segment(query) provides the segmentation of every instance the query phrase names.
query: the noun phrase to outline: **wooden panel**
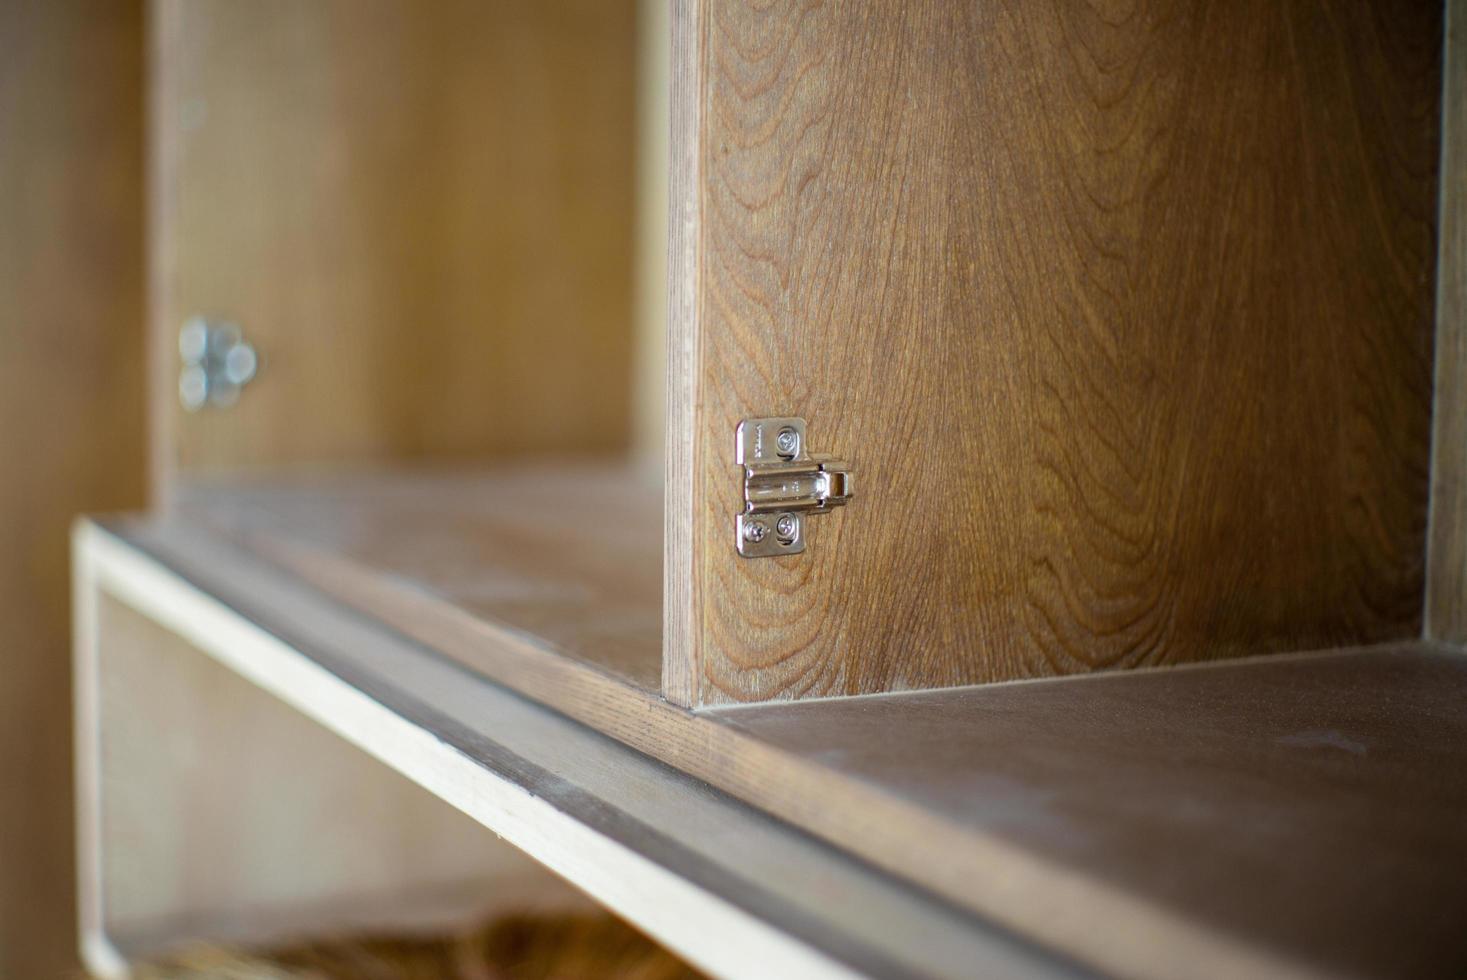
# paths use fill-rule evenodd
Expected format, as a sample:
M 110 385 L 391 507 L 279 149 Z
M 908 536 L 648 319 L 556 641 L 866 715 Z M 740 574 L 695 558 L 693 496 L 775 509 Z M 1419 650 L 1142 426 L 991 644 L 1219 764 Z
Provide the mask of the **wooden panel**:
M 141 4 L 117 0 L 0 3 L 0 787 L 0 977 L 63 977 L 76 968 L 69 720 L 67 528 L 79 510 L 135 508 L 144 504 L 142 65 L 143 33 Z
M 858 857 L 996 923 L 1111 975 L 1154 977 L 1300 976 L 1442 972 L 1466 953 L 1451 910 L 1461 907 L 1467 872 L 1467 836 L 1462 830 L 1467 662 L 1458 652 L 1414 644 L 939 691 L 686 711 L 629 686 L 555 689 L 533 671 L 520 669 L 512 682 L 533 682 L 526 692 L 584 723 Z M 223 650 L 260 684 L 271 678 L 263 649 L 236 650 L 216 607 L 311 651 L 326 667 L 428 727 L 439 738 L 476 745 L 507 739 L 554 754 L 555 738 L 538 734 L 523 710 L 480 706 L 477 683 L 449 662 L 488 672 L 528 645 L 514 633 L 444 629 L 463 614 L 429 598 L 410 610 L 358 593 L 343 579 L 326 586 L 333 602 L 274 566 L 174 525 L 129 526 L 126 538 L 167 562 L 166 569 L 93 530 L 91 552 L 106 560 L 111 588 Z M 795 855 L 746 838 L 702 809 L 715 794 L 699 782 L 655 788 L 590 755 L 555 756 L 556 798 L 579 780 L 610 780 L 637 799 L 661 838 L 673 824 L 693 831 L 674 850 L 679 865 L 689 849 L 767 876 Z M 911 938 L 913 923 L 870 926 L 871 907 L 830 881 L 813 885 L 835 918 L 854 915 L 872 939 Z M 404 758 L 403 770 L 449 793 L 473 792 L 433 764 Z M 319 710 L 305 684 L 276 682 L 303 711 Z M 384 651 L 401 634 L 428 647 L 409 646 L 394 667 Z M 650 816 L 666 793 L 680 801 L 682 817 Z M 809 880 L 781 871 L 772 878 L 782 896 Z M 385 727 L 378 721 L 356 730 L 374 737 Z M 926 935 L 954 937 L 951 925 Z
M 532 4 L 455 2 L 162 0 L 156 9 L 158 71 L 155 192 L 155 341 L 159 348 L 160 466 L 208 469 L 301 461 L 620 448 L 630 441 L 636 3 L 569 0 Z M 234 409 L 188 415 L 178 406 L 176 336 L 181 321 L 196 313 L 236 319 L 261 351 L 263 370 Z
M 1467 172 L 1467 15 L 1467 1 L 1451 0 L 1446 4 L 1447 32 L 1443 86 L 1440 224 L 1437 295 L 1436 374 L 1430 539 L 1428 545 L 1426 635 L 1456 642 L 1467 641 L 1467 187 L 1461 175 Z
M 463 926 L 493 912 L 584 907 L 581 895 L 462 814 L 396 775 L 364 753 L 119 602 L 102 595 L 96 620 L 98 713 L 82 725 L 98 743 L 99 845 L 97 881 L 107 939 L 134 957 L 187 940 L 254 942 L 360 929 L 424 929 Z
M 669 160 L 668 309 L 665 502 L 663 575 L 664 611 L 662 690 L 673 703 L 694 704 L 699 690 L 698 658 L 703 590 L 698 577 L 696 519 L 699 496 L 696 474 L 701 342 L 699 235 L 702 165 L 698 151 L 705 63 L 702 0 L 673 3 L 669 104 L 672 123 Z
M 920 688 L 1414 636 L 1420 630 L 1431 378 L 1431 312 L 1441 15 L 1439 4 L 1204 3 L 1162 0 L 1122 12 L 1076 2 L 776 5 L 704 0 L 683 11 L 673 165 L 691 169 L 697 200 L 673 199 L 689 236 L 672 270 L 694 294 L 673 306 L 673 349 L 691 348 L 697 386 L 674 392 L 668 497 L 691 500 L 691 525 L 668 534 L 669 579 L 695 588 L 693 622 L 670 632 L 669 698 L 706 703 Z M 840 454 L 858 468 L 854 505 L 813 523 L 805 555 L 774 560 L 738 560 L 729 539 L 740 491 L 730 443 L 740 417 L 793 414 L 809 418 L 811 448 Z

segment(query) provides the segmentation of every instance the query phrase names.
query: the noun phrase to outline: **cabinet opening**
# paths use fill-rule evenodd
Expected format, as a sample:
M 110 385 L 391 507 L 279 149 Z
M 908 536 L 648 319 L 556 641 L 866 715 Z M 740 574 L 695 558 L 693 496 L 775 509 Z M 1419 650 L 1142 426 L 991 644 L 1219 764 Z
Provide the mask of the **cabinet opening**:
M 667 5 L 569 0 L 538 4 L 203 3 L 160 3 L 156 20 L 151 147 L 156 479 L 164 495 L 179 481 L 260 475 L 298 468 L 464 466 L 583 455 L 639 461 L 652 480 L 660 477 L 665 306 Z M 190 356 L 199 324 L 215 327 L 254 352 L 257 369 L 240 385 L 223 358 Z

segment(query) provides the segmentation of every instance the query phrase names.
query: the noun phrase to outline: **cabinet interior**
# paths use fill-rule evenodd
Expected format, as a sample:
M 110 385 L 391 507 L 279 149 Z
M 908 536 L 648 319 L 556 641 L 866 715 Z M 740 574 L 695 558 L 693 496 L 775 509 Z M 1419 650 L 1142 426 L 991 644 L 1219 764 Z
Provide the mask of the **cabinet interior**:
M 1440 4 L 1408 3 L 1391 13 L 1263 0 L 1202 9 L 1165 2 L 1135 18 L 1077 5 L 245 2 L 156 0 L 150 134 L 154 473 L 160 506 L 142 519 L 82 526 L 83 581 L 190 635 L 199 650 L 236 671 L 328 668 L 295 705 L 486 823 L 565 863 L 701 963 L 748 965 L 740 946 L 673 920 L 658 897 L 715 897 L 699 914 L 732 928 L 773 928 L 845 964 L 950 965 L 998 929 L 1103 973 L 1167 976 L 1348 969 L 1460 951 L 1459 929 L 1400 908 L 1449 908 L 1462 900 L 1462 95 L 1467 87 Z M 732 435 L 741 418 L 803 416 L 811 448 L 855 465 L 855 499 L 812 519 L 804 555 L 742 559 L 731 540 L 742 503 Z M 258 356 L 258 371 L 231 405 L 179 405 L 179 330 L 195 317 L 237 325 Z M 553 835 L 513 824 L 548 797 L 572 813 Z M 647 890 L 620 891 L 605 870 L 629 852 Z M 871 903 L 821 906 L 854 880 Z M 871 928 L 872 909 L 893 908 L 900 935 Z M 292 673 L 250 679 L 289 699 Z M 87 634 L 128 638 L 127 615 Z
M 663 4 L 561 0 L 540 4 L 367 4 L 164 0 L 154 18 L 153 118 L 150 140 L 157 478 L 165 493 L 175 482 L 297 468 L 473 465 L 569 455 L 637 457 L 656 478 L 661 450 L 665 256 L 667 14 Z M 258 353 L 259 371 L 228 407 L 184 408 L 177 396 L 179 330 L 194 317 L 237 325 Z

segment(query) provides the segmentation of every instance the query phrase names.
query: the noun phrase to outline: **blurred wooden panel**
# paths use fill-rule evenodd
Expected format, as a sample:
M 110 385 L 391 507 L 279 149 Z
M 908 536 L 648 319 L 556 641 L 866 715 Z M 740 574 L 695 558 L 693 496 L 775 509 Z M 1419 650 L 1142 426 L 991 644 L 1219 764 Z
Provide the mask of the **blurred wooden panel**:
M 669 624 L 668 695 L 682 703 L 738 701 L 953 685 L 1410 637 L 1420 631 L 1431 395 L 1432 311 L 1441 30 L 1441 4 L 1204 3 L 1158 0 L 1121 11 L 1077 2 L 776 5 L 710 0 L 678 8 L 689 31 L 673 75 L 697 103 L 679 114 L 672 159 L 697 179 L 675 181 L 674 211 L 694 237 L 677 268 L 693 298 L 673 307 L 673 350 L 690 350 L 697 383 L 671 409 L 669 500 L 691 499 L 689 531 L 669 533 L 668 576 L 698 597 L 688 620 Z M 743 416 L 805 415 L 812 448 L 854 462 L 859 496 L 849 508 L 811 522 L 808 552 L 795 558 L 740 560 L 729 537 L 741 496 L 731 437 Z
M 462 926 L 497 912 L 586 907 L 585 897 L 468 817 L 157 624 L 105 594 L 81 599 L 96 603 L 97 647 L 92 655 L 98 714 L 82 719 L 82 730 L 97 738 L 97 862 L 84 884 L 97 892 L 105 940 L 125 954 L 142 954 L 184 941 L 278 942 L 284 937 L 350 934 L 352 930 L 428 930 Z
M 67 537 L 70 521 L 80 511 L 139 507 L 144 496 L 142 65 L 143 23 L 141 3 L 76 0 L 24 0 L 0 4 L 0 786 L 0 977 L 64 977 L 75 968 Z
M 304 461 L 621 448 L 629 440 L 636 4 L 562 0 L 542 4 L 453 2 L 162 0 L 156 6 L 155 302 L 159 379 L 161 468 L 209 469 Z M 230 410 L 184 414 L 172 389 L 178 374 L 177 329 L 193 313 L 237 320 L 262 354 L 261 375 Z
M 1462 33 L 1467 30 L 1467 0 L 1448 0 L 1446 17 L 1448 22 L 1442 126 L 1442 161 L 1436 350 L 1435 429 L 1432 468 L 1432 504 L 1427 580 L 1426 635 L 1455 642 L 1467 641 L 1467 178 L 1467 44 Z

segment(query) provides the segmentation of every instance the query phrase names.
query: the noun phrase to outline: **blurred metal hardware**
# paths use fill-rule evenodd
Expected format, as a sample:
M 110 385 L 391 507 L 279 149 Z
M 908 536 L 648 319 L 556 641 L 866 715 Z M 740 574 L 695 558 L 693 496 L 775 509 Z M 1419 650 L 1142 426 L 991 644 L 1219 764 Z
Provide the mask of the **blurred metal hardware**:
M 196 315 L 188 319 L 180 329 L 178 343 L 181 365 L 178 387 L 180 402 L 188 411 L 196 411 L 206 407 L 227 408 L 237 403 L 241 390 L 257 375 L 259 360 L 255 348 L 245 339 L 239 326 L 233 322 L 213 321 Z

